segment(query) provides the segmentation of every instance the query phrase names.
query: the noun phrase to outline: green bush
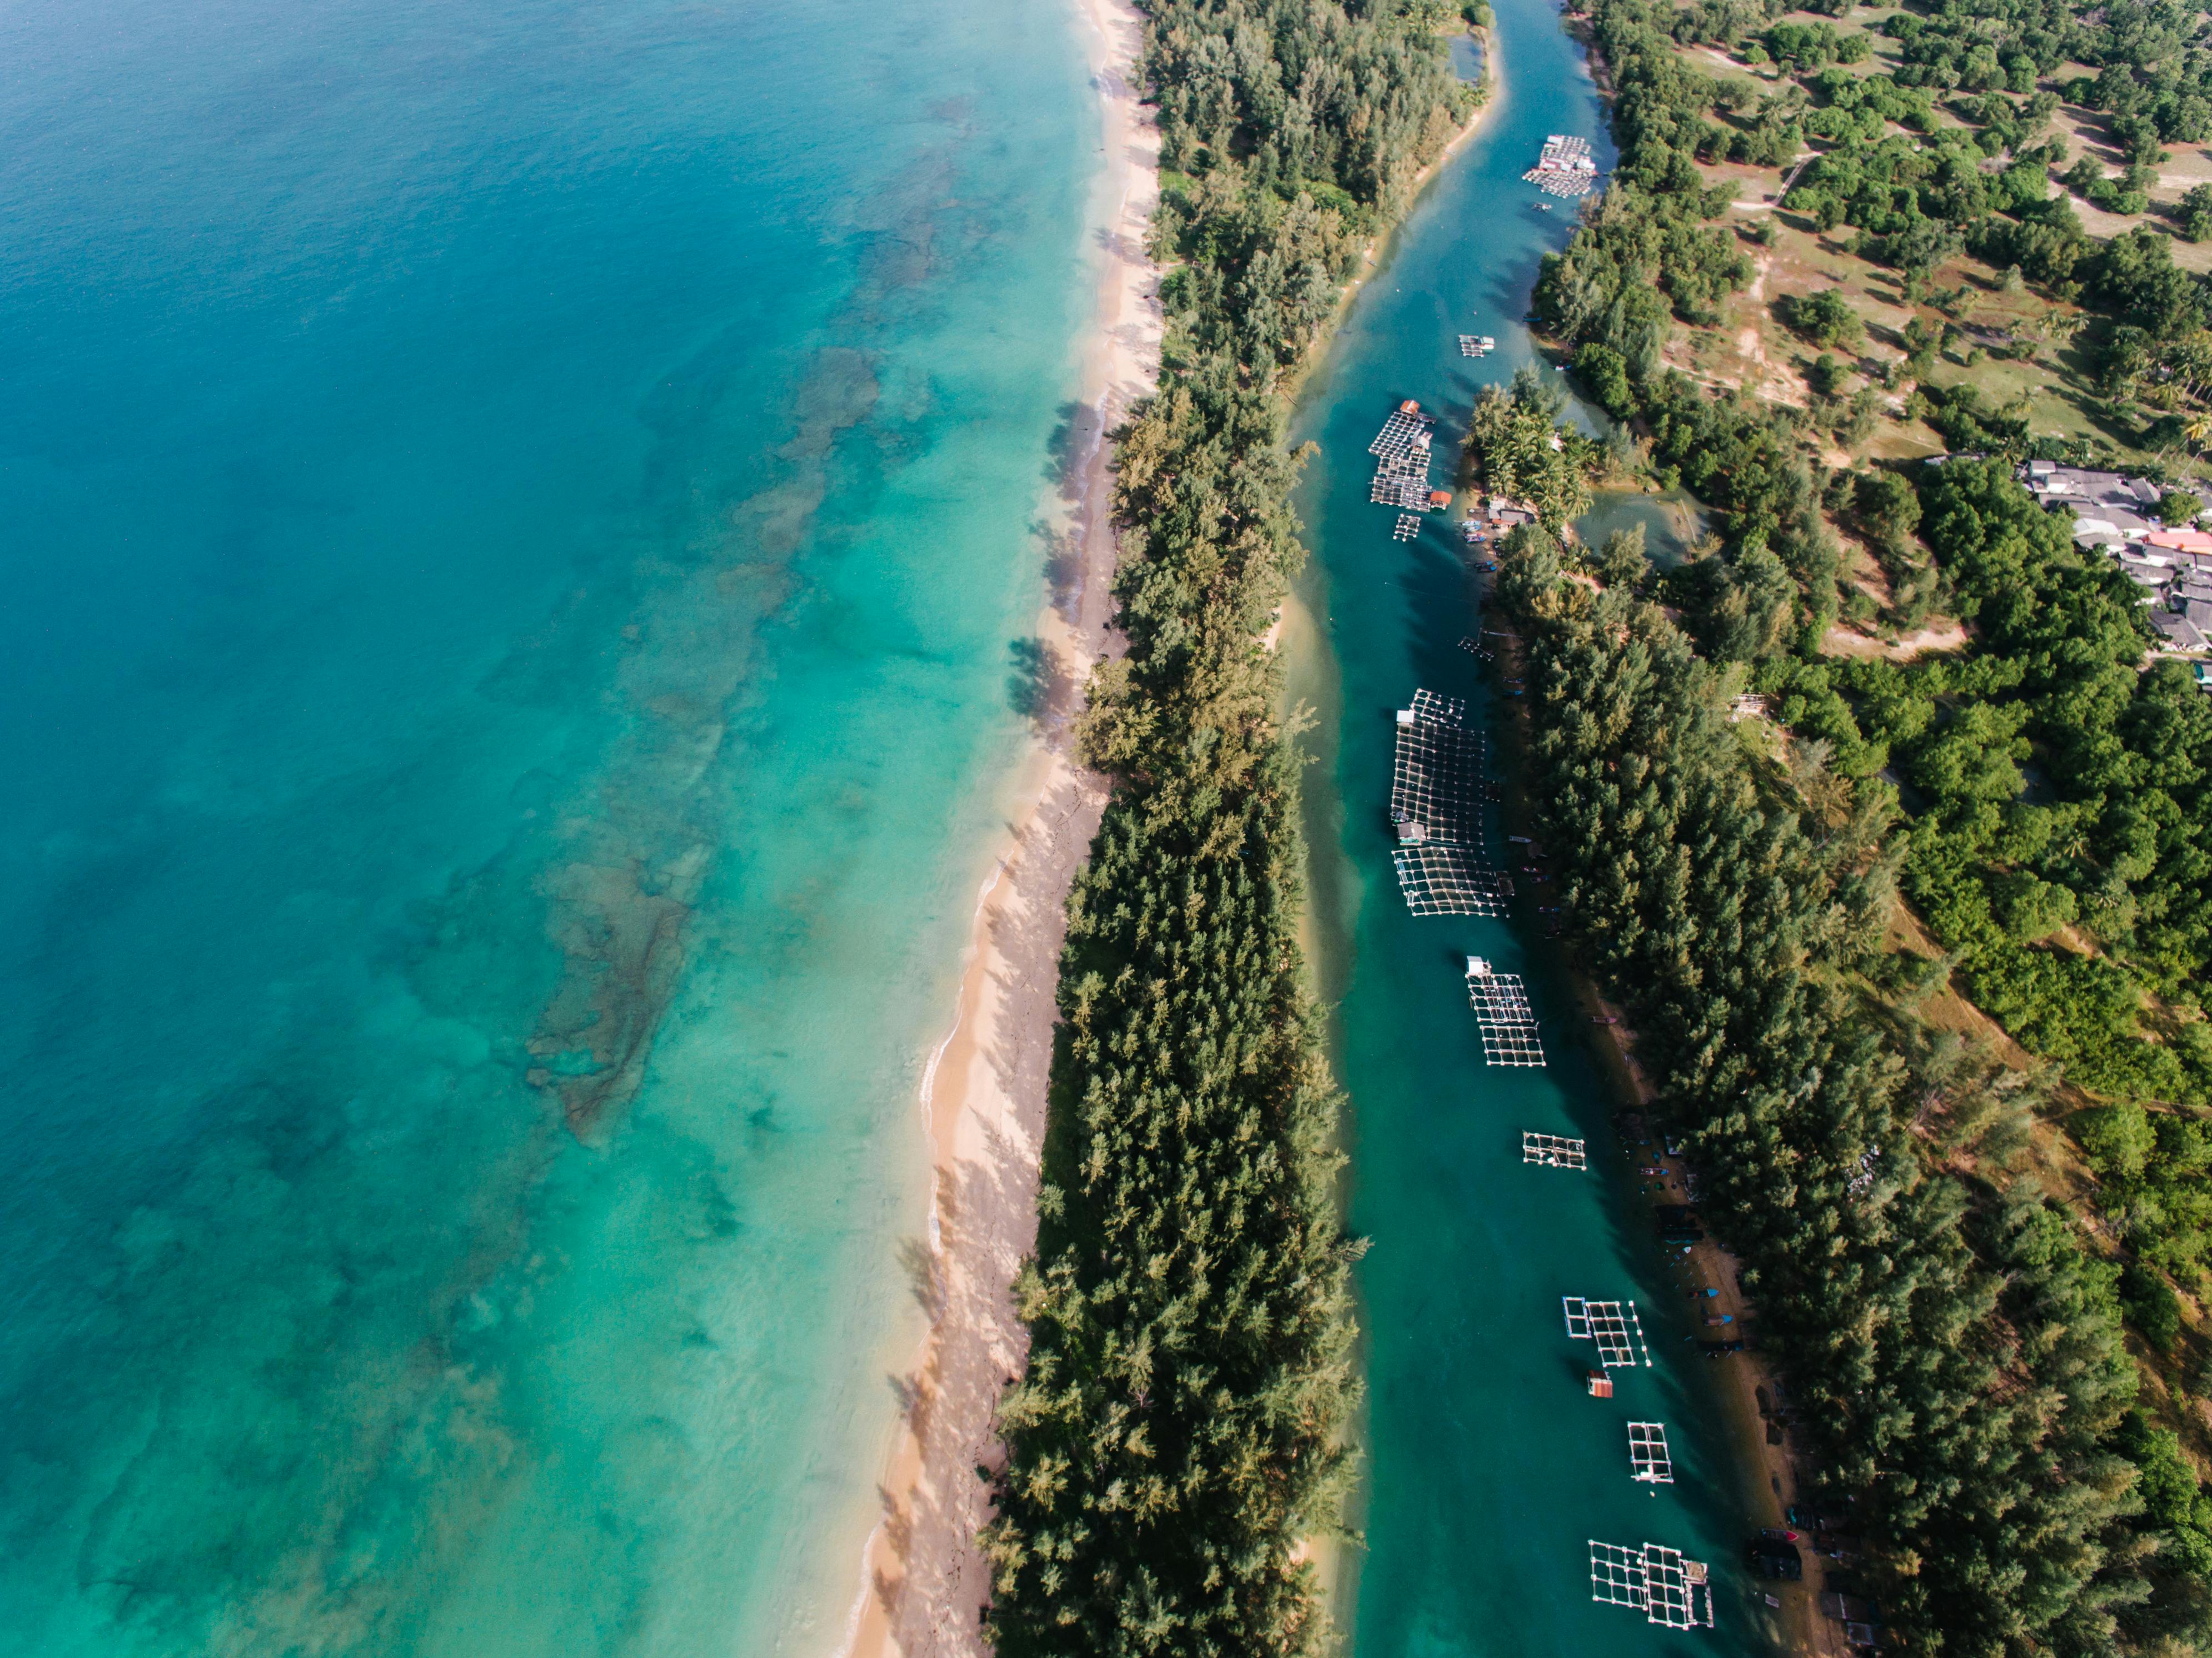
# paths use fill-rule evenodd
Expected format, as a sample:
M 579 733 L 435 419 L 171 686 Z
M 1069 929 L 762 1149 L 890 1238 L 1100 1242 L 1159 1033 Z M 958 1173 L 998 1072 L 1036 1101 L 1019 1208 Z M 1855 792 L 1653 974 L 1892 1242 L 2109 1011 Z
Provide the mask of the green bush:
M 1616 419 L 1627 419 L 1636 412 L 1636 399 L 1627 375 L 1626 361 L 1618 350 L 1592 340 L 1578 347 L 1572 361 L 1578 380 L 1595 401 Z
M 2212 185 L 2199 184 L 2191 187 L 2180 199 L 2172 211 L 2185 239 L 2193 243 L 2201 242 L 2212 236 Z
M 2072 889 L 2044 880 L 2030 872 L 2021 869 L 1996 877 L 1991 883 L 1993 907 L 2000 925 L 2016 943 L 2033 944 L 2046 938 L 2071 925 L 2079 916 L 2079 902 Z
M 1815 344 L 1829 348 L 1855 347 L 1863 337 L 1863 322 L 1841 291 L 1827 288 L 1809 295 L 1786 297 L 1778 307 L 1787 325 Z
M 2124 1102 L 2112 1106 L 2089 1108 L 2076 1114 L 2068 1124 L 2099 1174 L 2110 1177 L 2131 1178 L 2141 1175 L 2157 1143 L 2147 1112 L 2138 1102 Z

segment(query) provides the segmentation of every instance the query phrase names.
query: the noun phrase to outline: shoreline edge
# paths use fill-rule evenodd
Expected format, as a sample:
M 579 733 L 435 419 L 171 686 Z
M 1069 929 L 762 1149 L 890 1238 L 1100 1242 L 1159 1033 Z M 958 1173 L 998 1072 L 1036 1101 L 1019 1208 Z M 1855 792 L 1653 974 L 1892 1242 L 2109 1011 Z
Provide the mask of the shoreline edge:
M 1079 415 L 1057 490 L 1051 593 L 1036 626 L 1048 667 L 1038 732 L 1017 773 L 1004 836 L 974 913 L 953 1022 L 926 1066 L 919 1098 L 932 1161 L 925 1292 L 929 1322 L 921 1352 L 902 1384 L 896 1444 L 878 1480 L 879 1515 L 862 1552 L 861 1577 L 839 1649 L 844 1658 L 988 1658 L 979 1619 L 989 1590 L 988 1569 L 975 1545 L 990 1510 L 979 1471 L 1001 1463 L 994 1424 L 1001 1390 L 1024 1366 L 1026 1339 L 1012 1305 L 1012 1281 L 1036 1242 L 1036 1208 L 1066 901 L 1103 814 L 1107 781 L 1078 766 L 1071 751 L 1073 722 L 1091 666 L 1112 647 L 1109 621 L 1116 558 L 1109 434 L 1156 385 L 1161 351 L 1160 272 L 1145 252 L 1158 186 L 1158 134 L 1134 80 L 1145 21 L 1129 0 L 1074 0 L 1078 23 L 1101 105 L 1103 164 L 1095 179 L 1085 235 L 1100 252 L 1092 315 L 1082 343 Z

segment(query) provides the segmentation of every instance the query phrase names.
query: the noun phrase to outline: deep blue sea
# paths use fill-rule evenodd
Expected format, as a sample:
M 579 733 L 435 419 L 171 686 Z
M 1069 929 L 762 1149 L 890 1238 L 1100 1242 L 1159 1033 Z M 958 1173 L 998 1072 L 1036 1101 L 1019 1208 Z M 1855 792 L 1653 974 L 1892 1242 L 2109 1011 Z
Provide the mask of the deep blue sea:
M 902 1262 L 926 1216 L 919 1068 L 946 1022 L 999 791 L 1027 742 L 1018 672 L 1044 589 L 1040 516 L 1088 307 L 1087 203 L 1098 140 L 1073 15 L 1030 0 L 0 0 L 0 1655 L 57 1658 L 279 1654 L 453 1658 L 829 1653 L 837 1645 L 919 1317 Z

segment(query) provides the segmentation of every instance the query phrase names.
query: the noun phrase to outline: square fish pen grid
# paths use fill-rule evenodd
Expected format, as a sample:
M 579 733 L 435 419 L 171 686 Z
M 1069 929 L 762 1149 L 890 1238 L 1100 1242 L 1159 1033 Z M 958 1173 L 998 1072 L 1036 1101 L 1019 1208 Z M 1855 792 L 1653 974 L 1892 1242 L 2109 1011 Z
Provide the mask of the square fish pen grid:
M 1646 1369 L 1652 1365 L 1633 1302 L 1592 1301 L 1569 1296 L 1562 1299 L 1565 1319 L 1569 1339 L 1593 1340 L 1598 1346 L 1601 1365 L 1607 1368 L 1634 1367 L 1640 1362 Z
M 1393 412 L 1369 447 L 1369 452 L 1379 457 L 1404 454 L 1414 447 L 1417 440 L 1427 436 L 1431 421 L 1422 415 L 1401 410 Z
M 1643 1612 L 1650 1624 L 1681 1630 L 1713 1626 L 1709 1567 L 1704 1563 L 1686 1559 L 1678 1550 L 1648 1543 L 1634 1547 L 1589 1540 L 1593 1601 Z
M 1648 1613 L 1650 1603 L 1643 1546 L 1629 1547 L 1590 1540 L 1589 1543 L 1593 1599 L 1596 1603 L 1624 1606 Z
M 1686 1559 L 1678 1550 L 1647 1543 L 1644 1547 L 1649 1622 L 1672 1629 L 1687 1630 L 1713 1624 L 1709 1576 L 1705 1564 Z
M 1533 182 L 1547 193 L 1566 199 L 1586 196 L 1595 187 L 1596 175 L 1595 162 L 1587 139 L 1553 134 L 1547 138 L 1536 166 L 1522 175 L 1525 180 Z
M 1457 647 L 1479 660 L 1486 662 L 1494 661 L 1494 653 L 1480 644 L 1479 641 L 1472 637 L 1462 637 L 1457 643 Z
M 1524 1131 L 1522 1137 L 1524 1163 L 1580 1170 L 1587 1168 L 1585 1143 L 1583 1139 Z
M 1477 1015 L 1486 1064 L 1504 1066 L 1543 1067 L 1547 1066 L 1538 1025 L 1521 979 L 1516 975 L 1468 974 L 1469 1000 Z
M 1484 796 L 1484 741 L 1480 734 L 1463 728 L 1463 702 L 1419 690 L 1410 710 L 1401 713 L 1397 727 L 1390 805 L 1391 821 L 1396 824 L 1419 823 L 1430 841 L 1477 847 L 1482 844 L 1481 806 Z
M 1632 1421 L 1627 1424 L 1632 1479 L 1649 1484 L 1674 1484 L 1670 1454 L 1663 1424 Z
M 1393 859 L 1401 888 L 1413 915 L 1465 914 L 1495 918 L 1503 915 L 1512 891 L 1508 877 L 1480 863 L 1472 849 L 1452 845 L 1427 844 L 1394 851 Z
M 1427 451 L 1420 450 L 1401 458 L 1386 459 L 1379 464 L 1370 487 L 1370 502 L 1424 511 L 1429 509 L 1431 487 Z
M 1419 516 L 1411 513 L 1401 513 L 1397 520 L 1393 534 L 1393 540 L 1402 542 L 1410 540 L 1418 533 L 1421 522 Z

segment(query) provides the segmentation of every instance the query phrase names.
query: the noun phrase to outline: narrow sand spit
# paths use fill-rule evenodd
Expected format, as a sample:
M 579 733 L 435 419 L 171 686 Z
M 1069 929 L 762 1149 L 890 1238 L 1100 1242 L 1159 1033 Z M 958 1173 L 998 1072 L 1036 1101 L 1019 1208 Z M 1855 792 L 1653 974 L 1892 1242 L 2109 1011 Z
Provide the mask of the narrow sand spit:
M 1143 21 L 1127 0 L 1078 0 L 1103 111 L 1104 164 L 1090 219 L 1102 257 L 1096 316 L 1084 361 L 1082 404 L 1058 492 L 1059 544 L 1052 569 L 1052 600 L 1037 629 L 1047 654 L 1039 735 L 997 865 L 981 895 L 953 1023 L 925 1072 L 921 1102 L 933 1150 L 934 1188 L 928 1224 L 930 1332 L 905 1386 L 903 1428 L 880 1485 L 882 1517 L 869 1538 L 844 1649 L 848 1658 L 962 1658 L 986 1652 L 978 1625 L 989 1579 L 974 1542 L 989 1512 L 978 1469 L 1001 1460 L 991 1426 L 1000 1391 L 1024 1363 L 1024 1338 L 1012 1311 L 1010 1283 L 1035 1237 L 1035 1202 L 1065 898 L 1096 830 L 1105 799 L 1103 780 L 1076 766 L 1066 750 L 1069 730 L 1090 667 L 1111 644 L 1107 624 L 1115 555 L 1105 434 L 1156 381 L 1161 343 L 1158 272 L 1143 251 L 1157 192 L 1158 134 L 1133 82 Z

